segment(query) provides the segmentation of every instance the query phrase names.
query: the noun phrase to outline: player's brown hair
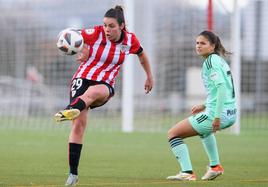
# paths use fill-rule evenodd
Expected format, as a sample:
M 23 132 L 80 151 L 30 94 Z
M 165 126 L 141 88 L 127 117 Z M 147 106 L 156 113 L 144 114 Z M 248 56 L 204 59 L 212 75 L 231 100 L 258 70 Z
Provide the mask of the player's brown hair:
M 122 6 L 118 5 L 114 6 L 116 7 L 110 9 L 105 13 L 104 17 L 115 18 L 120 26 L 123 24 L 126 25 L 125 22 L 124 12 Z M 124 27 L 123 30 L 126 30 L 126 27 Z
M 214 52 L 220 55 L 225 56 L 227 54 L 232 54 L 231 52 L 227 51 L 223 45 L 222 44 L 220 39 L 216 34 L 211 31 L 206 30 L 202 32 L 198 35 L 201 36 L 203 36 L 208 39 L 210 43 L 215 45 L 215 47 Z

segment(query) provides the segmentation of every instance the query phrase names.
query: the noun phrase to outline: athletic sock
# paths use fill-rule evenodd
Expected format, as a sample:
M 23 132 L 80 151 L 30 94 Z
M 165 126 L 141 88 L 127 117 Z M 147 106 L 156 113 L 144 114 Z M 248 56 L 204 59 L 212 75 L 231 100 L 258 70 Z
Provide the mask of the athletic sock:
M 181 171 L 183 172 L 190 173 L 192 172 L 192 167 L 191 162 L 187 145 L 186 145 L 182 139 L 178 137 L 175 137 L 169 140 L 169 141 L 171 148 L 172 151 L 181 167 Z
M 210 165 L 211 168 L 214 168 L 218 166 L 219 165 Z
M 210 165 L 211 166 L 216 166 L 221 163 L 219 161 L 219 156 L 218 152 L 216 139 L 214 134 L 213 133 L 211 134 L 210 135 L 203 138 L 202 137 L 202 142 L 209 159 Z
M 81 111 L 85 109 L 86 108 L 86 104 L 82 99 L 78 97 L 79 98 L 75 98 L 66 108 L 67 109 L 72 109 L 70 108 L 74 109 L 77 109 Z
M 69 161 L 70 173 L 75 174 L 73 175 L 78 175 L 78 168 L 80 157 L 82 146 L 82 144 L 70 143 L 69 144 Z
M 183 171 L 183 173 L 193 174 L 193 171 Z

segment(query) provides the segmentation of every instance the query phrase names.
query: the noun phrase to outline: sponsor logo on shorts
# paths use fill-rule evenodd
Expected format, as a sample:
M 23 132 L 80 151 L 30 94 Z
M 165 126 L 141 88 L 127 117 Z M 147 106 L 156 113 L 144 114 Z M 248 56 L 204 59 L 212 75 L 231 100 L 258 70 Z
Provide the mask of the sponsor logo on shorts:
M 227 110 L 227 116 L 231 115 L 235 115 L 237 110 L 235 109 L 231 109 L 233 110 Z

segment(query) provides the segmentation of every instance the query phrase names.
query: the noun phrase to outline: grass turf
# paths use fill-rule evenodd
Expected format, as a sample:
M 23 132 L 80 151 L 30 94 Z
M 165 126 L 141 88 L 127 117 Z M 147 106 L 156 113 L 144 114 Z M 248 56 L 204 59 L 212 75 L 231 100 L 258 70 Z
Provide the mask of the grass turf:
M 131 133 L 87 131 L 86 135 L 80 163 L 79 174 L 79 186 L 101 186 L 114 187 L 118 186 L 143 187 L 150 187 L 163 186 L 167 187 L 180 186 L 190 187 L 201 186 L 222 186 L 220 187 L 231 186 L 241 187 L 250 186 L 268 186 L 268 150 L 266 145 L 267 139 L 267 135 L 263 134 L 257 135 L 241 135 L 239 136 L 217 133 L 217 137 L 221 161 L 225 169 L 225 173 L 214 181 L 204 182 L 199 180 L 195 182 L 187 182 L 169 181 L 165 180 L 166 176 L 178 173 L 179 167 L 169 148 L 165 133 Z M 30 186 L 35 187 L 43 186 L 50 187 L 63 185 L 67 177 L 68 170 L 67 151 L 67 146 L 68 131 L 56 130 L 36 130 L 26 129 L 22 130 L 8 129 L 1 129 L 0 134 L 0 186 Z M 204 174 L 208 161 L 201 143 L 198 137 L 190 138 L 185 140 L 189 148 L 194 169 L 199 179 Z

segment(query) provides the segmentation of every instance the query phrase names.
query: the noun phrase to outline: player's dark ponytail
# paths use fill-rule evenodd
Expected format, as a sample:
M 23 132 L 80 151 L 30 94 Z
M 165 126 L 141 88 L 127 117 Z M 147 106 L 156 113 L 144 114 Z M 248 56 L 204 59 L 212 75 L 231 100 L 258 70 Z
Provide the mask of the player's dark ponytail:
M 116 5 L 115 8 L 112 8 L 107 11 L 104 16 L 104 17 L 115 18 L 120 26 L 123 24 L 124 24 L 124 26 L 123 30 L 126 30 L 125 22 L 124 13 L 122 6 L 118 5 Z
M 208 30 L 201 32 L 199 35 L 203 36 L 208 39 L 210 43 L 215 45 L 215 47 L 214 52 L 219 55 L 225 56 L 227 54 L 232 54 L 232 53 L 226 50 L 224 46 L 223 46 L 219 37 L 214 33 L 210 31 L 206 31 Z

